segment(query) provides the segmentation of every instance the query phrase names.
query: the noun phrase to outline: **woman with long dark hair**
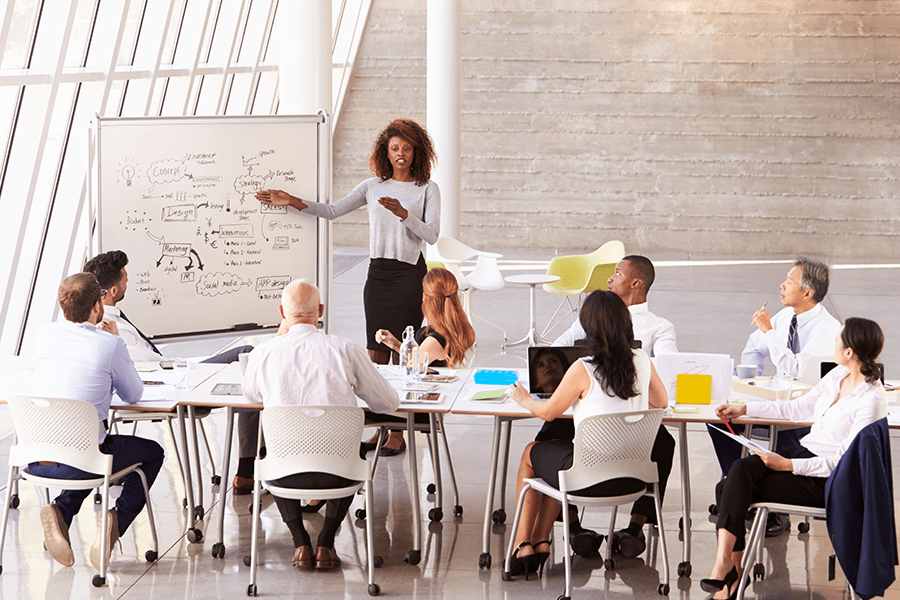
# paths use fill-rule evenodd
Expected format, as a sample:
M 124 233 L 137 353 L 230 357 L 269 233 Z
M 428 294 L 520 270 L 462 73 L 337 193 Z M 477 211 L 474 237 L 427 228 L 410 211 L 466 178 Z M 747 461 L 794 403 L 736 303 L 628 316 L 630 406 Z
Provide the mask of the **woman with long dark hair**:
M 570 366 L 550 399 L 545 402 L 537 401 L 518 382 L 512 389 L 513 399 L 536 416 L 548 421 L 555 419 L 572 406 L 576 427 L 585 418 L 596 415 L 666 407 L 668 402 L 666 390 L 645 352 L 639 349 L 633 349 L 634 339 L 630 313 L 620 297 L 610 291 L 595 291 L 588 296 L 580 312 L 580 320 L 586 332 L 590 356 L 578 360 Z M 548 558 L 550 549 L 550 532 L 561 507 L 557 501 L 532 490 L 526 494 L 518 529 L 515 533 L 516 550 L 508 569 L 512 575 L 539 569 Z M 540 477 L 551 485 L 558 486 L 558 471 L 571 468 L 575 446 L 571 440 L 534 441 L 525 448 L 518 471 L 517 496 L 521 493 L 525 478 Z
M 718 542 L 716 559 L 710 578 L 701 580 L 701 587 L 715 598 L 728 598 L 737 585 L 745 541 L 745 517 L 751 503 L 763 501 L 818 507 L 825 507 L 825 486 L 827 479 L 859 431 L 885 414 L 885 392 L 880 380 L 880 369 L 876 362 L 884 344 L 883 332 L 876 322 L 861 318 L 848 318 L 836 339 L 834 358 L 838 365 L 801 397 L 789 402 L 754 402 L 718 406 L 717 413 L 721 418 L 730 419 L 742 416 L 780 418 L 797 422 L 814 421 L 809 433 L 800 440 L 800 445 L 787 448 L 782 454 L 755 452 L 753 456 L 734 462 L 727 476 L 717 487 L 719 513 L 716 527 Z

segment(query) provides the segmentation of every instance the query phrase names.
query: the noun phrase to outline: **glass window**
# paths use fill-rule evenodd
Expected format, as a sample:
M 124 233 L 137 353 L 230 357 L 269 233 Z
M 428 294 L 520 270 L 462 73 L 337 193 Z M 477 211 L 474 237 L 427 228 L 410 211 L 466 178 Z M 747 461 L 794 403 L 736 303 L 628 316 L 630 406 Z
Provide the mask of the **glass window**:
M 3 50 L 0 68 L 7 69 L 21 69 L 27 67 L 29 60 L 29 53 L 33 36 L 33 29 L 37 4 L 35 0 L 15 0 L 6 46 Z

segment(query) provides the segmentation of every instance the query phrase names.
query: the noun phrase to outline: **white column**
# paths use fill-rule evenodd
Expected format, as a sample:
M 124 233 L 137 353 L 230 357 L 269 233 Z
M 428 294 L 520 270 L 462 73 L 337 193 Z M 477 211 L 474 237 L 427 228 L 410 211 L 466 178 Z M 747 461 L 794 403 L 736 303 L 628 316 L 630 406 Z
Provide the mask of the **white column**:
M 332 114 L 332 30 L 332 0 L 293 0 L 279 3 L 277 17 L 279 47 L 278 52 L 279 76 L 279 114 L 314 114 L 322 107 Z
M 439 163 L 436 170 L 432 172 L 432 179 L 439 185 L 442 199 L 441 210 L 441 235 L 459 239 L 460 209 L 460 125 L 461 85 L 460 16 L 460 0 L 428 0 L 427 9 L 427 128 L 434 141 Z

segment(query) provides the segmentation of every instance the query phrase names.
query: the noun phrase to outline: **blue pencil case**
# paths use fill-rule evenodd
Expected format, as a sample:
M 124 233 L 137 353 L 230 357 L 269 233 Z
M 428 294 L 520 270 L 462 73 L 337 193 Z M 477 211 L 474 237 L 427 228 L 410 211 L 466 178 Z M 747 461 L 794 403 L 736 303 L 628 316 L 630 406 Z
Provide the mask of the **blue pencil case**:
M 509 370 L 481 369 L 474 374 L 474 380 L 476 384 L 493 385 L 509 385 L 515 383 L 518 379 L 517 371 Z

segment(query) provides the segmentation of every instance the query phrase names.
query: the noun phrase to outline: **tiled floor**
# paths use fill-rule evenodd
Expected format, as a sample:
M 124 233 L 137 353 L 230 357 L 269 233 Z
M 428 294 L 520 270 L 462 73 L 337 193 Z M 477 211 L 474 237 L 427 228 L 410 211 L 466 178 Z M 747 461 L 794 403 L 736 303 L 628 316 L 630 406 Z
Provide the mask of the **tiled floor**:
M 183 492 L 175 462 L 169 459 L 152 491 L 160 538 L 160 560 L 152 566 L 142 560 L 150 539 L 146 517 L 142 514 L 114 552 L 107 588 L 93 589 L 87 552 L 95 534 L 95 506 L 85 504 L 71 531 L 76 557 L 75 568 L 61 568 L 42 549 L 37 494 L 23 485 L 21 508 L 11 511 L 0 579 L 0 598 L 157 598 L 228 598 L 244 596 L 250 575 L 241 558 L 249 553 L 251 522 L 248 497 L 228 497 L 225 528 L 226 556 L 221 560 L 210 557 L 215 520 L 207 475 L 205 497 L 207 540 L 193 545 L 182 536 L 186 517 L 181 502 Z M 491 542 L 493 569 L 478 570 L 492 422 L 487 418 L 449 417 L 446 422 L 460 489 L 464 516 L 425 526 L 422 560 L 416 567 L 402 561 L 412 542 L 407 457 L 382 459 L 376 479 L 375 546 L 385 565 L 375 573 L 384 596 L 398 598 L 557 598 L 563 591 L 562 549 L 554 543 L 552 567 L 541 580 L 502 582 L 498 565 L 509 534 L 508 526 L 494 526 Z M 749 315 L 767 300 L 771 309 L 778 305 L 777 289 L 789 267 L 789 261 L 754 262 L 745 257 L 730 264 L 707 264 L 697 257 L 654 256 L 658 277 L 650 295 L 651 310 L 674 322 L 682 351 L 724 352 L 737 358 L 749 333 Z M 337 572 L 303 573 L 289 567 L 293 544 L 270 498 L 264 499 L 262 555 L 257 584 L 261 598 L 367 597 L 363 523 L 351 518 L 342 525 L 336 545 L 345 567 Z M 706 514 L 718 475 L 704 429 L 689 430 L 693 502 L 693 577 L 679 579 L 674 573 L 683 551 L 677 532 L 681 491 L 678 467 L 673 472 L 664 506 L 664 522 L 670 552 L 671 598 L 698 599 L 707 597 L 698 580 L 708 574 L 715 551 L 714 527 Z M 780 598 L 844 598 L 843 575 L 827 582 L 827 558 L 831 551 L 823 522 L 814 522 L 808 535 L 790 534 L 766 542 L 766 579 L 752 588 L 751 597 Z M 897 264 L 865 268 L 861 260 L 858 268 L 835 268 L 827 308 L 841 318 L 858 315 L 877 319 L 885 330 L 889 342 L 883 357 L 891 379 L 900 371 L 900 318 L 892 309 L 900 288 Z M 662 571 L 659 554 L 620 563 L 617 572 L 605 572 L 601 560 L 574 560 L 574 598 L 655 598 Z M 336 248 L 332 331 L 363 344 L 362 289 L 366 269 L 365 248 Z M 473 298 L 476 311 L 506 328 L 511 340 L 523 336 L 529 311 L 527 287 L 508 287 L 496 293 L 477 292 Z M 476 319 L 478 338 L 476 366 L 523 366 L 523 347 L 502 354 L 500 331 Z M 543 271 L 550 256 L 545 252 L 509 251 L 500 264 L 507 274 Z M 521 449 L 534 436 L 538 423 L 530 420 L 515 423 L 512 444 L 514 469 Z M 424 487 L 433 479 L 425 444 L 420 442 L 418 459 L 424 512 L 431 506 Z M 221 413 L 204 420 L 218 465 L 224 425 Z M 171 344 L 168 353 L 214 353 L 222 341 Z M 543 325 L 556 307 L 557 297 L 538 291 L 538 321 Z M 174 450 L 159 426 L 144 424 L 138 433 L 164 443 L 170 456 Z M 609 512 L 588 512 L 585 525 L 605 530 Z M 514 511 L 512 476 L 507 483 L 507 513 Z M 323 516 L 309 518 L 311 531 L 318 532 Z M 445 506 L 454 502 L 448 491 Z M 900 597 L 893 588 L 887 597 Z

